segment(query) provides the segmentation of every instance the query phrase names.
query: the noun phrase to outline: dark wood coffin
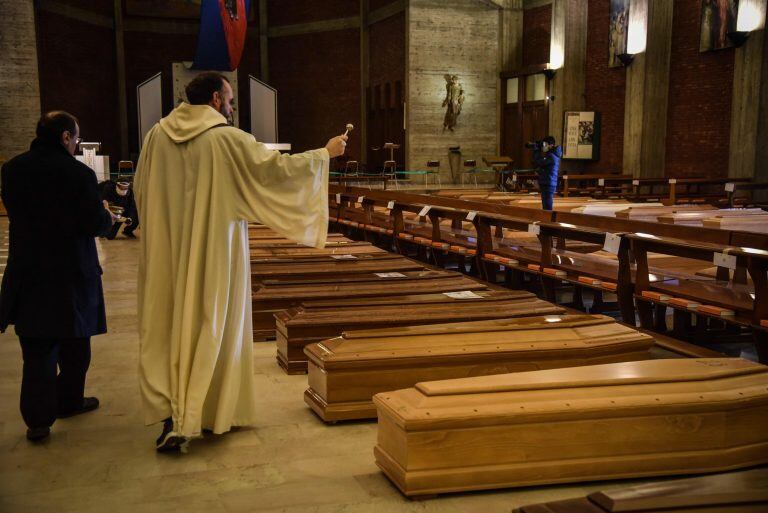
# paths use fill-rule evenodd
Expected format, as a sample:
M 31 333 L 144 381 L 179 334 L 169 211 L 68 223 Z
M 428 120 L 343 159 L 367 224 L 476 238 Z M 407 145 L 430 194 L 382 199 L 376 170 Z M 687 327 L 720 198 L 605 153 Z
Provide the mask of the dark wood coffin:
M 375 451 L 376 463 L 403 493 L 410 496 L 448 492 L 663 475 L 712 473 L 768 463 L 768 398 L 768 367 L 741 358 L 652 360 L 418 383 L 414 388 L 378 394 L 373 398 L 378 411 L 378 441 Z
M 435 380 L 647 359 L 653 338 L 601 315 L 549 315 L 531 317 L 377 330 L 345 332 L 343 336 L 307 346 L 305 351 L 309 359 L 309 386 L 304 399 L 322 419 L 328 421 L 375 418 L 376 414 L 373 397 L 377 393 L 409 387 L 426 380 Z M 547 305 L 534 299 L 531 314 Z M 524 316 L 525 305 L 516 306 Z M 507 307 L 514 313 L 516 307 Z
M 650 483 L 604 492 L 596 492 L 586 497 L 526 506 L 513 510 L 513 513 L 611 513 L 615 512 L 642 513 L 763 513 L 768 511 L 768 468 L 756 468 L 756 469 Z
M 361 298 L 387 296 L 398 296 L 415 294 L 457 291 L 488 290 L 487 285 L 454 272 L 447 271 L 427 270 L 429 271 L 405 272 L 406 278 L 385 278 L 370 274 L 344 277 L 348 281 L 324 280 L 313 282 L 273 281 L 256 286 L 252 295 L 253 305 L 253 320 L 254 338 L 275 336 L 275 314 L 283 310 L 296 306 L 307 300 L 330 300 L 350 298 Z
M 251 268 L 252 284 L 272 279 L 301 279 L 327 275 L 338 276 L 346 276 L 352 274 L 385 273 L 411 271 L 416 271 L 425 269 L 425 265 L 396 254 L 396 258 L 384 259 L 365 259 L 322 261 L 315 261 L 267 262 L 253 264 Z
M 436 302 L 433 298 L 423 297 L 424 302 L 418 303 L 412 301 L 410 305 L 395 302 L 387 304 L 360 302 L 356 305 L 331 305 L 316 307 L 306 304 L 276 314 L 276 331 L 277 353 L 283 367 L 306 371 L 307 356 L 303 349 L 309 344 L 338 336 L 349 330 L 362 330 L 392 327 L 449 323 L 563 313 L 565 309 L 541 300 L 526 291 L 487 291 L 472 292 L 473 299 L 458 299 L 442 293 L 442 299 Z

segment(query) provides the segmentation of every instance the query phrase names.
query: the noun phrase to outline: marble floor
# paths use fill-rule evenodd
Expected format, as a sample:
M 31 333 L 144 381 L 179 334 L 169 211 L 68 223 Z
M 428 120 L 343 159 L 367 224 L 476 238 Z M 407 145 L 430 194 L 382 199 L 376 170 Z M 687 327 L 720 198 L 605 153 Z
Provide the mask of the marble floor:
M 375 422 L 345 423 L 326 427 L 303 403 L 306 376 L 286 376 L 276 364 L 274 343 L 255 343 L 256 384 L 259 394 L 260 421 L 256 427 L 195 441 L 186 455 L 158 455 L 152 446 L 160 428 L 143 426 L 137 376 L 137 348 L 135 300 L 138 246 L 137 240 L 99 241 L 108 314 L 109 334 L 93 338 L 93 358 L 87 385 L 87 394 L 98 396 L 102 406 L 95 412 L 55 422 L 49 441 L 37 446 L 24 439 L 25 428 L 18 410 L 21 369 L 20 347 L 12 331 L 0 336 L 0 512 L 171 512 L 312 512 L 316 513 L 379 512 L 503 513 L 518 505 L 578 496 L 599 489 L 614 488 L 628 483 L 598 483 L 448 495 L 425 501 L 413 501 L 403 498 L 376 467 L 372 452 L 376 435 Z M 0 274 L 3 265 L 7 228 L 6 218 L 0 218 Z

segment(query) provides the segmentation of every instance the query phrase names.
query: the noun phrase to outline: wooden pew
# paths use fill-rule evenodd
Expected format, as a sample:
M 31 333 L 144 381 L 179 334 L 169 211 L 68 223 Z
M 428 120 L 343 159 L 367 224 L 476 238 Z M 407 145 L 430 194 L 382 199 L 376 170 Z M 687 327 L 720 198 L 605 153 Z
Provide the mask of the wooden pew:
M 736 201 L 740 201 L 749 204 L 753 203 L 753 196 L 756 191 L 764 191 L 768 190 L 768 182 L 753 183 L 729 181 L 729 183 L 726 183 L 724 189 L 727 196 L 727 204 L 729 208 L 734 208 Z M 738 193 L 747 193 L 746 195 Z M 765 204 L 765 199 L 763 199 L 763 203 Z
M 378 434 L 375 452 L 376 462 L 390 480 L 407 496 L 423 496 L 450 492 L 665 475 L 707 473 L 748 467 L 768 462 L 768 431 L 757 428 L 768 423 L 768 367 L 742 359 L 670 359 L 629 362 L 418 383 L 415 387 L 374 395 L 378 418 Z
M 647 359 L 653 342 L 651 337 L 619 324 L 608 317 L 589 315 L 550 315 L 516 318 L 504 318 L 482 321 L 345 332 L 342 336 L 306 346 L 305 352 L 309 360 L 309 387 L 305 393 L 305 402 L 325 421 L 375 418 L 376 412 L 372 399 L 375 394 L 414 386 L 420 381 L 445 379 Z M 534 313 L 539 307 L 520 314 L 527 315 Z
M 624 182 L 633 180 L 631 175 L 623 175 L 615 173 L 605 174 L 572 174 L 570 173 L 562 176 L 563 187 L 562 188 L 562 193 L 564 197 L 584 195 L 593 196 L 605 196 L 605 182 L 607 178 Z
M 739 328 L 751 329 L 755 340 L 760 361 L 768 363 L 768 326 L 763 321 L 768 318 L 768 251 L 744 246 L 723 245 L 654 236 L 647 234 L 633 234 L 627 236 L 637 263 L 635 279 L 635 297 L 642 326 L 646 328 L 664 329 L 663 320 L 667 306 L 675 309 L 675 334 L 682 337 L 690 328 L 689 323 L 692 315 L 696 317 L 698 330 L 703 331 L 710 319 Z M 648 261 L 648 253 L 666 254 L 709 263 L 722 254 L 735 270 L 731 278 L 725 266 L 721 266 L 716 280 L 693 279 L 651 280 Z M 746 279 L 746 271 L 752 279 L 751 285 Z M 732 236 L 732 240 L 739 240 L 739 236 Z
M 585 497 L 531 505 L 515 509 L 512 513 L 610 513 L 614 512 L 637 513 L 713 513 L 717 512 L 740 513 L 756 513 L 768 511 L 768 468 L 763 467 L 755 469 L 689 478 L 647 483 L 609 491 L 593 493 Z

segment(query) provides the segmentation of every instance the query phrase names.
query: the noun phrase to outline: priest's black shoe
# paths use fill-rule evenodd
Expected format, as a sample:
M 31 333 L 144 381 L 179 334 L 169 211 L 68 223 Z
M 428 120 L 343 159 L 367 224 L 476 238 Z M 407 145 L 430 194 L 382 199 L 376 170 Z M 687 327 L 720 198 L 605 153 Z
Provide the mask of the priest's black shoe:
M 185 447 L 188 442 L 186 438 L 173 432 L 173 420 L 170 418 L 164 420 L 163 431 L 156 441 L 156 448 L 157 452 L 165 453 L 185 451 Z
M 38 427 L 36 428 L 31 428 L 27 429 L 26 436 L 27 439 L 33 442 L 39 442 L 44 440 L 48 438 L 50 434 L 50 427 Z
M 73 410 L 58 413 L 57 416 L 58 419 L 66 418 L 78 415 L 97 409 L 99 406 L 99 400 L 95 397 L 84 397 L 83 402 L 81 407 Z

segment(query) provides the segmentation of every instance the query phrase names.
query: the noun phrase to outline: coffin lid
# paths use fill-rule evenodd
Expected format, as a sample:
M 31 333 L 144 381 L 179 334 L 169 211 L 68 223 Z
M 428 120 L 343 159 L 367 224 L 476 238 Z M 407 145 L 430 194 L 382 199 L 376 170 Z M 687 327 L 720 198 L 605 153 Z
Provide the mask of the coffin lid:
M 294 299 L 301 300 L 305 298 L 323 298 L 339 296 L 345 296 L 352 297 L 356 296 L 377 295 L 383 296 L 388 295 L 408 294 L 420 291 L 425 292 L 439 292 L 486 289 L 486 285 L 463 277 L 453 276 L 442 276 L 425 279 L 394 282 L 381 282 L 343 283 L 339 284 L 281 285 L 259 286 L 252 296 L 257 300 L 274 299 Z
M 289 327 L 340 325 L 348 329 L 361 324 L 396 322 L 400 324 L 412 323 L 449 322 L 476 319 L 488 319 L 508 317 L 565 313 L 563 308 L 539 299 L 524 298 L 492 301 L 469 301 L 459 309 L 455 303 L 447 302 L 422 303 L 419 308 L 406 308 L 401 304 L 371 305 L 361 305 L 361 307 L 343 307 L 314 309 L 298 308 L 285 311 L 279 314 L 282 323 Z M 352 337 L 356 337 L 356 332 L 349 332 Z
M 764 373 L 768 372 L 768 367 L 741 358 L 714 358 L 712 359 L 666 359 L 608 364 L 560 369 L 547 370 L 418 383 L 415 388 L 427 396 L 439 396 L 557 389 L 671 383 L 711 380 L 748 374 Z
M 401 306 L 409 304 L 452 303 L 459 302 L 468 303 L 472 301 L 497 301 L 511 299 L 536 298 L 535 294 L 525 291 L 499 290 L 474 290 L 475 294 L 482 296 L 483 300 L 476 300 L 456 299 L 441 293 L 417 294 L 392 297 L 387 296 L 362 299 L 348 299 L 303 301 L 302 306 L 308 309 L 314 309 L 346 307 L 367 308 L 373 305 L 394 305 Z
M 768 502 L 768 467 L 745 471 L 724 473 L 707 476 L 643 484 L 606 492 L 597 492 L 587 496 L 590 502 L 597 504 L 607 512 L 644 512 L 662 510 L 666 511 L 670 508 L 688 508 L 696 506 L 707 506 L 709 511 L 712 506 Z
M 342 336 L 306 346 L 305 353 L 315 364 L 326 370 L 377 366 L 416 365 L 422 360 L 427 364 L 433 364 L 444 358 L 459 359 L 468 363 L 479 358 L 486 360 L 490 357 L 506 361 L 513 359 L 521 361 L 562 359 L 571 357 L 597 356 L 609 351 L 646 351 L 653 345 L 653 339 L 649 336 L 617 323 L 611 318 L 600 315 L 556 315 L 416 326 L 401 328 L 349 331 Z M 560 322 L 546 322 L 556 317 Z

